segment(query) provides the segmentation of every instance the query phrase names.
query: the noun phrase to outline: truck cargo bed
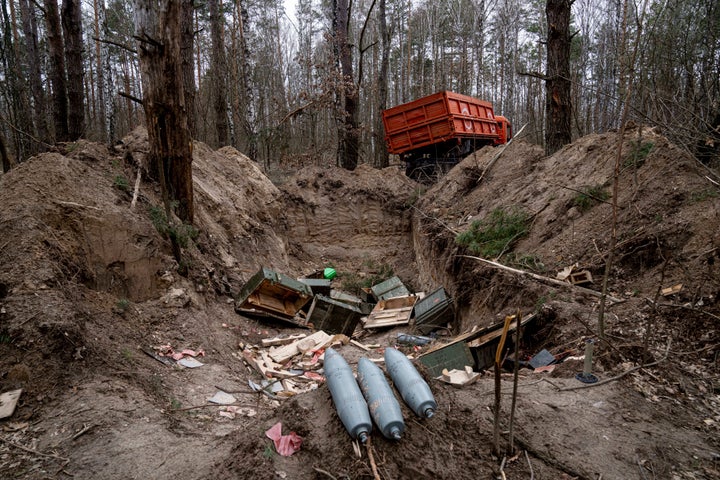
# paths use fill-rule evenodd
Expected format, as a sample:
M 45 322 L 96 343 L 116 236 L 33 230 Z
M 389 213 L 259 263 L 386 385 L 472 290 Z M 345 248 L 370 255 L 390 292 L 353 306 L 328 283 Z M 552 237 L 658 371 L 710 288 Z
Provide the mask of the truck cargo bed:
M 429 146 L 455 140 L 459 142 L 465 139 L 486 140 L 488 144 L 496 143 L 499 137 L 498 127 L 491 103 L 471 97 L 447 91 L 443 91 L 385 110 L 383 114 L 386 141 L 389 153 L 400 155 Z

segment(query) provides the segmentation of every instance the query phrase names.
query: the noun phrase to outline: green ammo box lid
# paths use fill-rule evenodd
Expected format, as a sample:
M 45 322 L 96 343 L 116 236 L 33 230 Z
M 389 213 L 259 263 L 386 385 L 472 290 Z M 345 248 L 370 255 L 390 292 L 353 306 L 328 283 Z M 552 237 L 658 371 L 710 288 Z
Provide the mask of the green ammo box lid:
M 316 295 L 309 310 L 307 318 L 307 324 L 312 324 L 313 328 L 317 330 L 322 330 L 330 334 L 343 334 L 349 337 L 352 335 L 357 325 L 362 314 L 361 310 L 354 306 L 328 297 L 323 295 Z
M 407 296 L 411 294 L 398 277 L 394 276 L 370 288 L 378 300 L 388 299 L 394 297 Z
M 418 360 L 425 366 L 432 377 L 438 377 L 442 375 L 442 370 L 446 369 L 450 370 L 455 369 L 462 370 L 467 366 L 474 367 L 475 363 L 472 355 L 465 340 L 439 346 L 420 356 Z
M 423 335 L 427 334 L 439 327 L 441 327 L 454 320 L 454 311 L 451 299 L 448 297 L 444 288 L 441 287 L 436 290 L 416 303 L 414 309 L 416 329 Z

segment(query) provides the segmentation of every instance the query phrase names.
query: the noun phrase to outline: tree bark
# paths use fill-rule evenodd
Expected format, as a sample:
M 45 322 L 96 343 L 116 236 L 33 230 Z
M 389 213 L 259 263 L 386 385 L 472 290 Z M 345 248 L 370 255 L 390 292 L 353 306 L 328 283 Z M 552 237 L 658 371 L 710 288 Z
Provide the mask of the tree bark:
M 195 103 L 195 91 L 196 89 L 194 77 L 194 30 L 193 26 L 194 0 L 181 0 L 182 4 L 182 16 L 181 20 L 182 38 L 181 42 L 183 81 L 185 92 L 185 99 L 188 115 L 188 127 L 191 138 L 197 138 L 197 129 L 195 119 L 196 112 Z
M 41 65 L 38 46 L 38 38 L 37 19 L 35 11 L 28 0 L 20 0 L 20 13 L 23 30 L 26 40 L 26 46 L 27 60 L 30 67 L 28 74 L 28 78 L 33 99 L 33 119 L 39 140 L 48 141 L 48 127 L 46 114 L 47 108 L 45 94 L 42 83 Z
M 150 171 L 160 180 L 167 211 L 169 203 L 175 207 L 177 216 L 184 222 L 192 223 L 194 214 L 192 175 L 192 147 L 187 118 L 188 114 L 184 91 L 181 48 L 181 28 L 182 8 L 188 5 L 172 0 L 135 0 L 135 20 L 144 96 L 143 100 L 150 144 L 149 161 L 154 168 Z
M 390 37 L 387 25 L 386 0 L 379 0 L 379 30 L 382 53 L 381 51 L 380 69 L 377 81 L 378 85 L 378 104 L 376 132 L 377 155 L 376 166 L 380 168 L 388 167 L 389 159 L 386 143 L 384 139 L 384 128 L 382 120 L 382 111 L 387 108 L 388 78 L 389 61 L 390 53 Z
M 47 38 L 50 61 L 50 70 L 49 77 L 52 90 L 53 113 L 55 141 L 62 142 L 69 140 L 68 123 L 68 107 L 67 88 L 65 74 L 65 61 L 58 4 L 56 0 L 44 0 L 47 34 Z
M 546 155 L 551 155 L 571 142 L 571 116 L 572 112 L 571 97 L 570 66 L 570 56 L 571 38 L 569 30 L 571 9 L 574 0 L 548 0 L 546 6 L 546 14 L 548 30 L 547 58 L 546 101 L 546 133 L 545 138 L 546 144 L 545 151 Z
M 62 11 L 62 26 L 65 45 L 65 56 L 67 72 L 67 97 L 69 106 L 68 113 L 68 131 L 70 140 L 76 140 L 85 134 L 84 107 L 84 86 L 83 82 L 84 70 L 82 55 L 83 48 L 81 6 L 80 0 L 63 0 Z
M 335 36 L 336 48 L 339 58 L 341 78 L 340 92 L 341 116 L 339 129 L 338 158 L 341 167 L 352 171 L 357 167 L 359 154 L 358 106 L 359 94 L 353 78 L 352 52 L 348 34 L 350 13 L 348 0 L 336 0 L 335 18 L 336 24 Z
M 227 97 L 226 80 L 227 74 L 223 33 L 224 18 L 220 13 L 220 9 L 218 4 L 222 0 L 209 0 L 208 7 L 209 5 L 212 46 L 211 65 L 213 89 L 212 90 L 212 100 L 214 111 L 216 132 L 217 136 L 217 146 L 223 146 L 228 144 L 229 137 L 227 109 Z

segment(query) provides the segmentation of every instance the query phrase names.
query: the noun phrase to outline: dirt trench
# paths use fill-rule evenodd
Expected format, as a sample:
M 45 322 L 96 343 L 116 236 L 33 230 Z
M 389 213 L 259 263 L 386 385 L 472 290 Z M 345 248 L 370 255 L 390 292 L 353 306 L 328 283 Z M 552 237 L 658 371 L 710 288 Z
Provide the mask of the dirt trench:
M 611 186 L 615 139 L 611 134 L 585 137 L 549 158 L 522 141 L 511 146 L 492 170 L 487 168 L 496 151 L 488 149 L 468 158 L 430 189 L 406 179 L 397 166 L 380 171 L 362 166 L 352 173 L 336 168 L 307 167 L 273 185 L 255 163 L 231 148 L 214 151 L 201 144 L 195 146 L 194 172 L 199 234 L 186 252 L 190 275 L 179 276 L 167 242 L 153 224 L 159 203 L 157 187 L 143 178 L 137 206 L 130 210 L 135 174 L 142 169 L 146 137 L 138 130 L 116 151 L 82 141 L 64 152 L 39 156 L 0 178 L 0 225 L 7 236 L 0 253 L 1 389 L 24 388 L 16 415 L 1 424 L 0 473 L 11 478 L 245 478 L 374 478 L 366 451 L 358 458 L 333 409 L 325 386 L 277 405 L 248 389 L 247 381 L 258 377 L 239 359 L 239 345 L 299 329 L 236 315 L 231 304 L 241 285 L 262 265 L 298 276 L 332 264 L 340 273 L 337 283 L 350 289 L 392 271 L 417 292 L 444 285 L 453 297 L 458 314 L 454 333 L 494 323 L 509 313 L 543 311 L 552 319 L 526 346 L 530 354 L 542 348 L 577 353 L 596 326 L 597 297 L 479 265 L 455 241 L 456 234 L 502 205 L 518 205 L 533 214 L 532 228 L 508 251 L 512 265 L 550 276 L 572 262 L 590 270 L 597 281 L 603 274 L 612 205 L 601 201 L 584 210 L 574 202 L 584 187 Z M 562 364 L 548 377 L 521 371 L 516 421 L 516 447 L 529 453 L 504 462 L 506 478 L 614 478 L 717 479 L 718 374 L 716 325 L 719 286 L 714 262 L 717 257 L 718 198 L 691 161 L 658 134 L 646 129 L 628 134 L 627 152 L 637 140 L 653 143 L 649 156 L 626 158 L 620 181 L 619 252 L 610 292 L 624 301 L 609 308 L 608 331 L 615 347 L 597 357 L 595 369 L 606 380 L 635 366 L 650 328 L 649 350 L 660 367 L 630 374 L 605 386 L 575 392 L 578 361 Z M 372 436 L 379 478 L 499 478 L 500 459 L 492 455 L 492 376 L 486 375 L 470 387 L 458 389 L 430 380 L 440 408 L 432 421 L 421 420 L 403 406 L 408 429 L 399 443 Z M 163 365 L 143 352 L 162 344 L 205 351 L 202 369 L 178 369 Z M 290 458 L 277 455 L 263 432 L 278 421 L 304 438 L 302 449 Z M 233 420 L 221 416 L 206 401 L 220 388 L 234 393 L 245 410 Z M 680 293 L 653 307 L 658 285 L 684 284 Z M 503 377 L 503 428 L 507 429 L 511 379 Z M 390 330 L 366 339 L 388 347 L 398 330 Z M 364 352 L 348 344 L 341 352 L 353 365 Z

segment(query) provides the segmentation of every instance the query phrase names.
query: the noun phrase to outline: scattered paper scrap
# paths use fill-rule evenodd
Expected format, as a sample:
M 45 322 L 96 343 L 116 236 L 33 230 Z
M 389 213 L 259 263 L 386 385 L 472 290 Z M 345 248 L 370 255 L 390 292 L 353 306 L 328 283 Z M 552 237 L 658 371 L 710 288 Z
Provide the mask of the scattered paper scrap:
M 551 373 L 556 367 L 556 365 L 552 364 L 552 365 L 541 366 L 534 369 L 532 373 L 544 373 L 542 372 Z
M 209 402 L 221 405 L 229 405 L 234 403 L 238 400 L 232 395 L 223 391 L 219 391 L 214 394 L 214 396 L 208 399 Z
M 287 435 L 282 435 L 282 423 L 278 421 L 275 425 L 265 432 L 265 435 L 273 441 L 277 452 L 283 456 L 290 456 L 299 450 L 302 444 L 303 439 L 293 431 Z
M 683 284 L 677 284 L 670 287 L 664 288 L 660 291 L 662 296 L 667 296 L 675 294 L 681 291 L 683 287 Z
M 192 357 L 186 357 L 177 361 L 178 364 L 187 368 L 197 368 L 203 366 L 204 364 Z
M 16 406 L 22 392 L 22 389 L 8 391 L 0 395 L 0 419 L 8 418 L 14 413 Z

